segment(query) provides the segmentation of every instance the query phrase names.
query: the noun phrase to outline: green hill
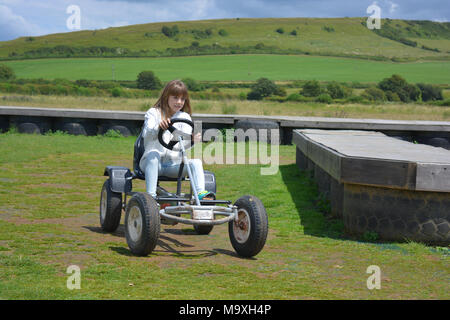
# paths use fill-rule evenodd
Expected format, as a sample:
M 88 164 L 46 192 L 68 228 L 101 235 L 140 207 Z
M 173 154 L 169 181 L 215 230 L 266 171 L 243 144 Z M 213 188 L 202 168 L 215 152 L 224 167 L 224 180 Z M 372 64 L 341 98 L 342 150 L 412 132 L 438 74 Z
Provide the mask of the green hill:
M 254 53 L 285 54 L 301 54 L 354 57 L 379 60 L 410 61 L 421 59 L 450 60 L 450 23 L 442 23 L 427 21 L 383 20 L 381 30 L 370 31 L 366 26 L 366 18 L 289 18 L 241 19 L 191 21 L 185 21 L 165 23 L 154 23 L 104 29 L 55 34 L 37 37 L 23 37 L 9 41 L 0 42 L 0 59 L 15 59 L 62 57 L 148 57 Z

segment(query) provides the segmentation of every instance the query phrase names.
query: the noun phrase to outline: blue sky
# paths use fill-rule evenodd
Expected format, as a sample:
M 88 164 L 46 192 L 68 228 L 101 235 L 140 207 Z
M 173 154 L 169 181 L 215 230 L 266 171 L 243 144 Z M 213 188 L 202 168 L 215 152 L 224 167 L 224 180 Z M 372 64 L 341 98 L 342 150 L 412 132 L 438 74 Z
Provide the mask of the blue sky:
M 16 0 L 0 0 L 0 41 L 10 40 L 22 36 L 34 36 L 71 31 L 67 26 L 67 21 L 71 15 L 66 12 L 69 5 L 77 5 L 80 9 L 80 30 L 89 30 L 128 25 L 157 22 L 250 17 L 254 18 L 269 17 L 359 17 L 370 16 L 366 11 L 371 4 L 376 3 L 381 9 L 381 17 L 386 18 L 443 21 L 450 21 L 450 6 L 447 0 L 379 0 L 375 1 L 357 0 L 341 1 L 331 0 L 230 0 L 226 1 L 212 0 L 50 0 L 43 1 Z

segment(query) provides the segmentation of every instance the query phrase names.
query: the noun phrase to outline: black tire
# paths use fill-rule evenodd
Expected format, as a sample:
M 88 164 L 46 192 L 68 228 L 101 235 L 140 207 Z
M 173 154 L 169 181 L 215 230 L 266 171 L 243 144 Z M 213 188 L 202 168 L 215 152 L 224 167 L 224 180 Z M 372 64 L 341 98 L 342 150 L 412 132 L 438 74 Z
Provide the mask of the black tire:
M 125 223 L 125 234 L 128 245 L 132 253 L 139 256 L 146 256 L 152 252 L 156 245 L 160 234 L 160 220 L 159 211 L 157 203 L 153 197 L 146 193 L 136 193 L 129 201 L 126 208 Z
M 122 207 L 122 194 L 111 191 L 110 185 L 110 181 L 108 178 L 104 183 L 102 188 L 100 200 L 100 222 L 102 230 L 109 232 L 114 232 L 118 227 L 120 223 Z
M 283 140 L 283 135 L 282 137 L 283 132 L 280 128 L 278 121 L 264 120 L 254 120 L 238 120 L 235 125 L 235 129 L 241 129 L 245 132 L 250 129 L 255 129 L 257 133 L 257 141 L 261 141 L 262 139 L 260 135 L 260 129 L 267 129 L 267 137 L 263 137 L 268 144 L 280 144 Z M 271 129 L 278 130 L 279 136 L 277 140 L 271 135 Z M 246 136 L 245 141 L 251 140 L 251 138 Z M 235 137 L 235 141 L 239 141 L 239 137 Z
M 207 235 L 212 231 L 213 227 L 211 224 L 211 226 L 207 225 L 194 225 L 194 230 L 195 230 L 197 234 L 202 235 Z
M 246 195 L 237 200 L 235 204 L 238 208 L 238 212 L 240 223 L 236 223 L 235 220 L 229 222 L 229 235 L 231 243 L 237 254 L 243 257 L 253 257 L 261 251 L 265 244 L 268 232 L 268 217 L 264 206 L 261 201 L 256 196 Z
M 28 123 L 28 122 L 26 123 L 20 123 L 17 127 L 19 133 L 34 134 L 40 134 L 42 133 L 40 128 L 38 124 L 32 123 Z
M 426 143 L 429 145 L 437 147 L 440 147 L 445 149 L 450 150 L 450 143 L 447 139 L 439 137 L 428 139 Z
M 100 123 L 100 128 L 99 132 L 102 134 L 106 134 L 109 130 L 115 130 L 119 132 L 124 136 L 126 137 L 132 135 L 136 135 L 136 137 L 139 133 L 139 128 L 134 121 L 124 120 L 102 120 Z
M 36 134 L 44 134 L 51 130 L 51 123 L 48 118 L 43 117 L 21 116 L 12 116 L 10 119 L 11 126 L 16 127 L 19 133 Z

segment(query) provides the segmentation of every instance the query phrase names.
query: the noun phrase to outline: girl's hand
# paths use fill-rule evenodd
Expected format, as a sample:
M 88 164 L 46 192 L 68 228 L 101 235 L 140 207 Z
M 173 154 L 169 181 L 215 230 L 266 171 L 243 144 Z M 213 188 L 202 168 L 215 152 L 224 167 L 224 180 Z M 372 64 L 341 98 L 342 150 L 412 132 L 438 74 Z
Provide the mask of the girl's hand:
M 202 138 L 202 136 L 200 132 L 194 135 L 194 142 L 201 142 Z
M 167 120 L 161 120 L 160 124 L 159 125 L 160 128 L 164 130 L 167 130 L 171 122 L 170 119 L 165 119 Z

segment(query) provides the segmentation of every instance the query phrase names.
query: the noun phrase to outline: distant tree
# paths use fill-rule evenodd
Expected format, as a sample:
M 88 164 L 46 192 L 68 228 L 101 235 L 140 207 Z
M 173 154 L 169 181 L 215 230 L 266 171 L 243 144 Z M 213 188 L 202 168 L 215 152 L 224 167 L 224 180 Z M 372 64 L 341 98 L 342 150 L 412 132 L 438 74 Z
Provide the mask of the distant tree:
M 175 36 L 179 33 L 179 29 L 177 25 L 175 25 L 171 28 L 167 26 L 164 25 L 161 30 L 162 33 L 168 37 L 171 38 Z
M 255 45 L 255 49 L 259 50 L 264 49 L 265 46 L 264 43 L 260 43 L 262 42 L 258 43 Z
M 188 90 L 193 91 L 200 91 L 204 89 L 204 86 L 198 82 L 194 79 L 190 78 L 185 78 L 181 81 L 184 82 L 188 89 Z
M 388 101 L 397 102 L 401 101 L 401 100 L 397 93 L 390 91 L 386 91 L 385 94 Z
M 275 95 L 284 97 L 287 96 L 287 93 L 285 89 L 281 87 L 277 86 L 276 90 L 272 93 Z
M 336 82 L 332 82 L 327 85 L 327 91 L 330 96 L 334 99 L 341 99 L 349 97 L 352 93 L 350 88 L 344 86 Z
M 153 71 L 143 71 L 138 75 L 137 80 L 137 86 L 139 89 L 156 90 L 161 88 L 162 84 L 159 78 L 154 75 Z
M 378 87 L 379 88 L 384 91 L 388 91 L 397 92 L 403 89 L 407 84 L 407 82 L 404 78 L 399 75 L 393 74 L 390 78 L 386 78 L 379 82 Z
M 421 95 L 421 91 L 416 85 L 412 84 L 408 84 L 406 80 L 399 75 L 393 75 L 389 78 L 385 78 L 380 83 L 379 81 L 378 88 L 386 92 L 390 91 L 397 94 L 401 101 L 406 102 L 415 101 L 419 100 Z
M 421 92 L 422 100 L 424 101 L 428 101 L 443 100 L 442 88 L 439 87 L 434 85 L 428 84 L 419 83 L 417 85 Z
M 370 87 L 366 89 L 365 89 L 363 93 L 362 92 L 362 97 L 368 100 L 373 101 L 386 101 L 386 96 L 384 91 L 376 87 Z
M 296 30 L 292 30 L 290 33 L 290 35 L 297 36 L 297 31 Z
M 421 96 L 421 92 L 419 88 L 416 85 L 412 84 L 408 84 L 404 89 L 405 93 L 406 91 L 406 96 L 407 98 L 405 102 L 413 101 L 417 101 L 420 100 Z M 400 98 L 401 100 L 401 97 Z
M 253 90 L 251 91 L 247 94 L 247 100 L 262 100 L 263 97 L 261 96 L 260 92 L 254 91 Z
M 220 29 L 218 33 L 220 36 L 228 36 L 228 32 L 224 29 Z
M 277 33 L 283 34 L 284 33 L 284 29 L 283 28 L 279 28 L 275 30 L 277 31 L 275 32 L 279 32 Z
M 321 90 L 319 82 L 316 80 L 309 80 L 311 81 L 307 81 L 304 85 L 301 94 L 306 97 L 316 97 L 321 94 Z
M 117 88 L 113 88 L 111 91 L 112 96 L 115 97 L 120 97 L 122 94 L 122 89 L 119 87 L 115 87 Z
M 169 27 L 165 26 L 163 26 L 161 30 L 161 31 L 165 36 L 170 37 L 171 37 L 171 29 Z
M 6 65 L 2 64 L 1 66 L 0 64 L 0 81 L 4 81 L 11 80 L 15 78 L 15 74 L 13 70 L 9 67 Z
M 323 93 L 319 95 L 316 99 L 317 102 L 325 103 L 329 104 L 333 103 L 331 102 L 333 101 L 331 96 L 327 93 Z
M 251 87 L 251 91 L 248 93 L 247 98 L 249 100 L 260 100 L 273 94 L 281 93 L 277 85 L 272 81 L 267 78 L 261 78 L 257 80 L 257 82 Z

